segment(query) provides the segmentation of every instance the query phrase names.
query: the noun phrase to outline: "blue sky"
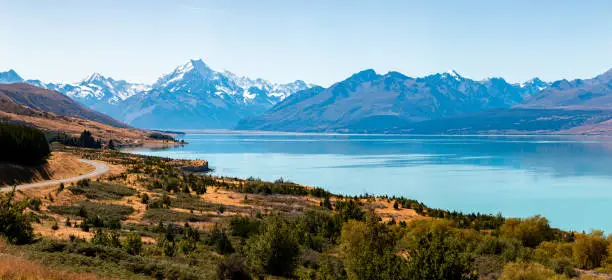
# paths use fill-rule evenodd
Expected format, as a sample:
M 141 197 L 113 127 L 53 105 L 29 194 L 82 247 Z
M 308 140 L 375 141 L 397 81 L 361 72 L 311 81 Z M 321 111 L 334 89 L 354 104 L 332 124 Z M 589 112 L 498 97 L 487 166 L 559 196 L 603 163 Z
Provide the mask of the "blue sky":
M 464 76 L 477 79 L 500 75 L 515 83 L 537 76 L 546 80 L 592 77 L 612 68 L 612 1 L 533 1 L 514 0 L 502 1 L 406 1 L 317 1 L 280 0 L 272 1 L 60 1 L 18 1 L 0 0 L 0 71 L 14 69 L 25 78 L 37 78 L 47 81 L 75 82 L 95 71 L 105 75 L 130 81 L 150 83 L 190 58 L 201 58 L 215 70 L 225 69 L 254 78 L 259 77 L 280 83 L 299 79 L 327 86 L 365 68 L 372 68 L 381 74 L 394 69 L 413 77 L 454 69 Z

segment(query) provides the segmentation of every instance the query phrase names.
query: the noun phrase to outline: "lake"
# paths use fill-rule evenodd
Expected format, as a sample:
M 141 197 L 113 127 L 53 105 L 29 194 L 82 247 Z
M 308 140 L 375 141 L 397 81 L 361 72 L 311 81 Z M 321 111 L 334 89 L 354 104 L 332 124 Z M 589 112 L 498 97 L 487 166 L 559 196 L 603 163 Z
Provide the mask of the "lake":
M 453 136 L 367 135 L 280 134 L 190 133 L 182 137 L 189 145 L 164 149 L 141 149 L 129 151 L 133 153 L 176 158 L 208 160 L 216 175 L 246 178 L 251 176 L 272 181 L 281 177 L 298 183 L 322 187 L 334 193 L 351 194 L 371 193 L 403 196 L 419 200 L 430 206 L 467 212 L 498 213 L 511 217 L 524 217 L 540 214 L 548 218 L 553 226 L 568 230 L 589 230 L 594 228 L 612 232 L 612 220 L 608 215 L 612 210 L 612 138 L 601 137 L 555 136 Z

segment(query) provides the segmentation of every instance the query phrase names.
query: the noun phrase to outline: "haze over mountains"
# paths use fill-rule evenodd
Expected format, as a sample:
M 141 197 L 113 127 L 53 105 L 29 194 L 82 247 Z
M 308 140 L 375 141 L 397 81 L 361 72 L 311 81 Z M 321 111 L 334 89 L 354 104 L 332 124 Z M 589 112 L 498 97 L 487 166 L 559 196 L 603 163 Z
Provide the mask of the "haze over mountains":
M 158 79 L 153 85 L 135 84 L 102 76 L 95 73 L 76 84 L 46 84 L 36 80 L 24 80 L 12 70 L 0 74 L 0 83 L 24 82 L 44 88 L 59 91 L 85 105 L 136 127 L 175 129 L 229 129 L 304 132 L 407 133 L 546 133 L 562 131 L 580 132 L 579 126 L 589 125 L 589 132 L 598 131 L 598 124 L 608 121 L 612 116 L 608 110 L 612 109 L 612 70 L 591 79 L 566 81 L 545 82 L 537 78 L 521 83 L 509 83 L 502 78 L 493 78 L 477 81 L 462 76 L 454 71 L 417 78 L 409 77 L 397 72 L 379 74 L 370 69 L 359 72 L 327 88 L 308 84 L 299 80 L 286 84 L 276 84 L 265 80 L 240 77 L 228 71 L 220 72 L 213 70 L 200 60 L 191 60 Z M 601 127 L 601 131 L 612 130 Z

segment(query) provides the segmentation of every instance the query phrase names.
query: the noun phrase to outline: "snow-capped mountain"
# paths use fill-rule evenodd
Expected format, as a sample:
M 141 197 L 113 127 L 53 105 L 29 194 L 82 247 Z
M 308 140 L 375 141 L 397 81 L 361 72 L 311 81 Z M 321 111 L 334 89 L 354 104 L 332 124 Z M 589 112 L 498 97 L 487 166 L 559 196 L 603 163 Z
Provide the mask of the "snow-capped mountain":
M 201 60 L 191 60 L 186 63 L 178 67 L 172 72 L 160 78 L 152 87 L 158 89 L 163 88 L 170 92 L 205 92 L 225 98 L 233 99 L 238 103 L 242 103 L 247 104 L 259 102 L 266 102 L 274 104 L 282 100 L 291 94 L 298 91 L 306 89 L 313 86 L 299 80 L 291 83 L 283 84 L 276 84 L 260 78 L 253 80 L 247 77 L 238 76 L 233 73 L 228 71 L 218 72 L 211 69 Z
M 86 106 L 102 112 L 122 121 L 136 126 L 160 128 L 186 128 L 187 122 L 193 128 L 232 128 L 240 118 L 261 114 L 293 93 L 313 86 L 300 80 L 285 84 L 273 83 L 263 79 L 252 79 L 236 75 L 228 71 L 219 72 L 212 69 L 201 60 L 190 60 L 164 75 L 151 85 L 137 84 L 111 78 L 95 73 L 76 83 L 45 83 L 39 80 L 24 80 L 13 70 L 0 73 L 0 83 L 8 83 L 25 82 L 42 88 L 59 91 Z M 196 112 L 190 121 L 176 119 L 172 116 L 190 115 L 185 112 Z
M 231 128 L 242 118 L 262 114 L 277 103 L 293 93 L 311 86 L 302 81 L 285 84 L 277 84 L 261 79 L 254 80 L 236 75 L 228 71 L 220 72 L 213 70 L 201 60 L 190 60 L 159 79 L 152 86 L 150 91 L 125 99 L 123 114 L 120 119 L 135 126 L 161 128 Z
M 115 80 L 112 78 L 105 77 L 98 73 L 93 73 L 81 81 L 73 84 L 66 84 L 48 85 L 49 88 L 60 91 L 70 97 L 75 99 L 88 106 L 93 106 L 99 103 L 117 104 L 134 95 L 151 90 L 151 86 L 140 84 L 130 83 L 123 80 Z

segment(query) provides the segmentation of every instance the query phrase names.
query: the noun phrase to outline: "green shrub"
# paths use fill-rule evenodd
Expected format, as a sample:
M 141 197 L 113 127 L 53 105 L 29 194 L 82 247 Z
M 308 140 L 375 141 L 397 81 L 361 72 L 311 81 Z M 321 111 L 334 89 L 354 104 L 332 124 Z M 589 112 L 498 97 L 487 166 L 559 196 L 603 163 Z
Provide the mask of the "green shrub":
M 232 253 L 235 251 L 227 235 L 223 229 L 216 223 L 210 234 L 210 236 L 206 243 L 214 246 L 215 250 L 218 254 L 225 254 Z
M 86 197 L 90 199 L 103 200 L 118 200 L 126 196 L 131 196 L 135 194 L 137 190 L 124 186 L 111 184 L 99 182 L 81 181 L 75 186 L 72 186 L 68 188 L 72 193 L 78 195 L 82 194 Z
M 534 248 L 543 241 L 548 241 L 553 239 L 554 235 L 553 231 L 550 226 L 547 219 L 538 215 L 525 219 L 513 218 L 507 219 L 500 228 L 500 234 L 503 236 L 520 240 L 524 246 Z
M 561 280 L 566 278 L 561 275 L 558 275 L 550 269 L 540 264 L 531 262 L 525 262 L 513 263 L 513 262 L 505 265 L 503 269 L 502 273 L 499 279 L 502 280 L 556 280 L 554 279 Z
M 235 217 L 231 219 L 230 223 L 231 235 L 246 238 L 254 234 L 258 231 L 261 224 L 261 221 L 253 219 L 246 217 Z
M 364 220 L 365 216 L 365 212 L 362 210 L 357 201 L 350 199 L 352 200 L 336 201 L 334 210 L 340 215 L 345 222 L 351 219 L 357 220 L 359 221 Z
M 241 255 L 237 254 L 231 254 L 218 264 L 217 269 L 217 279 L 226 280 L 247 280 L 252 279 L 247 270 L 244 259 Z
M 19 202 L 13 201 L 14 197 L 15 191 L 13 190 L 4 194 L 0 194 L 0 234 L 5 236 L 9 242 L 17 244 L 25 244 L 31 242 L 33 238 L 33 229 L 31 225 L 31 217 L 25 214 L 24 211 L 27 205 L 28 201 L 26 200 Z
M 270 216 L 264 220 L 259 233 L 249 238 L 245 246 L 245 251 L 247 263 L 255 272 L 261 274 L 265 273 L 278 276 L 291 276 L 297 265 L 300 251 L 298 241 L 294 233 L 294 228 L 292 224 L 281 216 Z
M 590 234 L 578 235 L 573 245 L 573 261 L 576 266 L 583 269 L 593 269 L 601 266 L 603 261 L 608 256 L 607 248 L 609 244 L 603 235 L 603 232 L 599 231 L 592 231 Z
M 465 245 L 462 240 L 458 239 L 447 231 L 432 231 L 422 235 L 418 236 L 416 246 L 408 250 L 408 264 L 407 275 L 410 275 L 409 279 L 430 279 L 434 280 L 455 279 L 477 279 L 477 275 L 473 272 L 473 261 L 469 255 L 465 251 Z
M 123 248 L 130 254 L 135 255 L 139 255 L 142 251 L 142 240 L 139 234 L 133 232 L 129 234 L 128 234 L 125 239 L 123 243 Z
M 401 259 L 395 254 L 396 238 L 388 229 L 385 225 L 381 224 L 374 217 L 370 216 L 369 220 L 365 223 L 354 220 L 350 220 L 342 226 L 341 243 L 341 247 L 343 254 L 344 267 L 346 268 L 348 279 L 409 279 L 402 273 L 405 268 Z
M 120 228 L 120 221 L 126 219 L 127 215 L 131 214 L 134 210 L 132 207 L 123 205 L 95 203 L 88 201 L 82 201 L 75 205 L 65 206 L 52 205 L 48 207 L 50 212 L 58 214 L 85 217 L 85 221 L 81 222 L 82 228 L 89 227 L 105 227 L 113 229 L 117 229 Z

